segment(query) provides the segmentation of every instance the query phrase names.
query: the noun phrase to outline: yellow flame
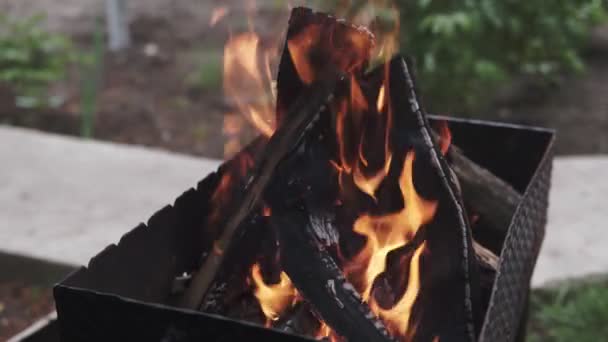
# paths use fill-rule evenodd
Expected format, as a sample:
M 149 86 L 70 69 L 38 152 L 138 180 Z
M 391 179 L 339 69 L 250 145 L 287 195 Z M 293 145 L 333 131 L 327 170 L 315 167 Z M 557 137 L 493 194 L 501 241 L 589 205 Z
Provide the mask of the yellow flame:
M 384 108 L 385 94 L 385 89 L 384 85 L 382 85 L 379 91 L 378 97 L 377 100 L 377 109 L 379 113 L 382 112 L 383 106 Z
M 412 309 L 420 289 L 420 258 L 426 247 L 426 241 L 416 249 L 416 250 L 410 262 L 409 276 L 407 288 L 400 300 L 390 309 L 384 309 L 375 303 L 372 306 L 379 315 L 384 321 L 393 336 L 413 336 L 415 330 L 415 326 L 409 324 Z
M 347 279 L 358 287 L 364 300 L 373 303 L 371 296 L 372 287 L 375 279 L 385 271 L 387 257 L 390 252 L 407 244 L 415 235 L 422 225 L 428 223 L 433 217 L 437 208 L 437 202 L 426 200 L 419 196 L 415 189 L 413 181 L 413 165 L 415 158 L 415 153 L 411 151 L 407 153 L 399 180 L 399 185 L 404 201 L 404 208 L 396 213 L 381 216 L 363 215 L 355 221 L 353 230 L 366 237 L 366 243 L 360 252 L 351 260 L 347 262 L 344 269 Z M 403 324 L 407 327 L 408 320 L 404 320 L 403 312 L 412 301 L 412 297 L 418 292 L 418 286 L 411 282 L 416 280 L 418 276 L 418 270 L 417 259 L 424 248 L 419 248 L 413 259 L 412 264 L 416 260 L 416 265 L 412 265 L 408 290 L 392 309 L 387 311 L 374 304 L 372 308 L 378 315 L 384 318 L 386 325 L 393 328 L 401 336 Z M 393 310 L 401 312 L 399 314 L 392 314 Z
M 265 71 L 261 66 L 260 60 L 266 64 L 269 59 L 271 51 L 260 46 L 260 38 L 256 33 L 246 32 L 230 38 L 224 49 L 224 91 L 228 99 L 234 102 L 243 116 L 257 129 L 263 134 L 268 137 L 274 133 L 274 99 L 272 95 L 272 82 Z
M 373 175 L 369 176 L 364 175 L 359 164 L 355 168 L 353 175 L 353 181 L 361 191 L 365 193 L 374 199 L 376 199 L 375 193 L 379 186 L 389 173 L 390 167 L 392 160 L 392 155 L 393 154 L 389 153 L 385 161 L 384 167 Z M 367 162 L 363 162 L 364 166 Z
M 251 278 L 255 287 L 254 292 L 255 297 L 258 299 L 260 306 L 265 316 L 269 322 L 277 320 L 284 311 L 295 304 L 297 299 L 297 292 L 288 276 L 283 272 L 281 272 L 279 284 L 266 284 L 262 276 L 260 265 L 256 263 L 252 266 L 251 273 Z

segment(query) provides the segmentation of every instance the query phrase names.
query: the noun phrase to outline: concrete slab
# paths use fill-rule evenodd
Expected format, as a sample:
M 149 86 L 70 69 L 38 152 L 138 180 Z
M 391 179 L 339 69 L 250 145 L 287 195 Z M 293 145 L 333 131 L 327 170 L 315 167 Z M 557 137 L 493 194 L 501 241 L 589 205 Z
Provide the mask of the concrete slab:
M 532 281 L 533 286 L 539 286 L 549 281 L 560 279 L 577 277 L 595 273 L 608 273 L 608 156 L 558 157 L 554 164 L 552 189 L 550 196 L 549 218 L 546 236 Z
M 91 257 L 107 245 L 118 241 L 122 235 L 192 186 L 218 166 L 218 161 L 179 155 L 152 149 L 91 141 L 15 128 L 0 126 L 0 250 L 71 264 L 86 264 Z
M 0 250 L 76 265 L 87 263 L 90 257 L 111 243 L 117 242 L 122 235 L 173 199 L 217 167 L 218 161 L 184 156 L 146 148 L 89 141 L 14 128 L 0 127 Z M 533 279 L 533 285 L 538 286 L 549 281 L 608 271 L 608 177 L 604 177 L 608 169 L 608 156 L 560 157 L 555 162 L 547 235 Z

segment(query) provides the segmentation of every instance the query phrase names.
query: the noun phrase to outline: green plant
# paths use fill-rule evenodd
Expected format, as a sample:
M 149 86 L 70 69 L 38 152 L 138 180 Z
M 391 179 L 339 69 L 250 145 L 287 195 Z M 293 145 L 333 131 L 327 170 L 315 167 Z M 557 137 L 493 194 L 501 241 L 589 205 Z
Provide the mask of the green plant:
M 528 333 L 528 341 L 532 342 L 541 341 L 557 342 L 576 341 L 595 341 L 604 340 L 608 334 L 608 283 L 605 278 L 586 283 L 573 285 L 563 285 L 559 288 L 546 290 L 537 290 L 532 293 L 532 309 Z
M 415 58 L 419 83 L 433 111 L 469 111 L 479 107 L 500 86 L 516 75 L 527 74 L 548 80 L 559 72 L 582 72 L 583 64 L 579 53 L 593 25 L 606 18 L 606 0 L 506 0 L 502 1 L 486 0 L 463 0 L 443 1 L 421 0 L 395 0 L 399 12 L 401 39 L 401 51 Z M 371 1 L 356 1 L 349 15 L 366 8 L 360 4 Z M 385 15 L 380 17 L 385 27 L 392 17 Z M 376 9 L 376 15 L 385 13 Z
M 48 97 L 47 92 L 49 85 L 65 76 L 66 66 L 73 56 L 70 40 L 61 34 L 49 33 L 41 27 L 43 16 L 35 16 L 25 19 L 14 19 L 0 14 L 0 83 L 4 83 L 13 89 L 17 96 L 17 105 L 24 107 L 35 107 L 49 105 L 51 101 Z

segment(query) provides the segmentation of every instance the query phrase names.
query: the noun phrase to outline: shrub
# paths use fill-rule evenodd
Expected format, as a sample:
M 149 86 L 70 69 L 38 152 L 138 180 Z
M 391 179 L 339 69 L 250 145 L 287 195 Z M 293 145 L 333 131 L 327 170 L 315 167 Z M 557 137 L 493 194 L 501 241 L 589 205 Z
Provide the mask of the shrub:
M 505 0 L 501 1 L 487 0 L 461 0 L 443 1 L 421 0 L 396 0 L 400 15 L 401 41 L 401 51 L 415 57 L 419 83 L 433 111 L 468 111 L 478 107 L 500 86 L 516 75 L 527 74 L 549 80 L 559 72 L 580 72 L 584 69 L 580 54 L 591 26 L 606 18 L 606 3 L 602 0 Z M 355 1 L 352 13 L 362 1 Z M 385 16 L 383 20 L 391 20 Z
M 49 104 L 47 93 L 48 85 L 64 77 L 67 64 L 71 57 L 71 45 L 69 40 L 62 35 L 46 32 L 41 26 L 43 16 L 35 16 L 22 20 L 18 20 L 0 15 L 0 82 L 8 85 L 16 92 L 18 105 L 26 107 L 35 107 Z

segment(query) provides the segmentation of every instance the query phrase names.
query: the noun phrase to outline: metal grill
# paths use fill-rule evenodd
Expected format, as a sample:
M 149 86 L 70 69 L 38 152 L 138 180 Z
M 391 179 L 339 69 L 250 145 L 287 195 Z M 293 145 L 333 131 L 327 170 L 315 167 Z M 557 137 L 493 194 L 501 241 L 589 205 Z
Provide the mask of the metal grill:
M 62 342 L 91 341 L 239 341 L 246 339 L 270 341 L 310 341 L 309 338 L 286 334 L 249 323 L 189 310 L 177 309 L 169 297 L 170 285 L 175 275 L 195 268 L 198 256 L 211 249 L 212 241 L 205 239 L 203 231 L 212 192 L 225 168 L 221 168 L 178 198 L 172 206 L 167 206 L 152 216 L 146 224 L 141 224 L 123 237 L 118 244 L 109 246 L 92 259 L 87 267 L 83 267 L 56 286 L 54 290 Z M 449 119 L 456 143 L 475 160 L 511 183 L 525 195 L 516 212 L 502 247 L 499 269 L 479 340 L 486 342 L 515 340 L 524 319 L 531 276 L 545 232 L 552 161 L 553 132 L 549 130 L 460 119 Z

